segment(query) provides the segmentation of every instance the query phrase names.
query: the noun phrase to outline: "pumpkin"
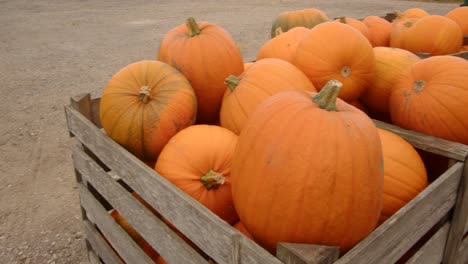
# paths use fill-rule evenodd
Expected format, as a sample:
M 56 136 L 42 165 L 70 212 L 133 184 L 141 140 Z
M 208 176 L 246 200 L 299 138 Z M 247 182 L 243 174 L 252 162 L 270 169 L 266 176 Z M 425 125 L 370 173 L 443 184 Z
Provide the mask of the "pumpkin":
M 369 29 L 366 24 L 359 20 L 347 17 L 341 17 L 337 19 L 334 21 L 342 22 L 340 23 L 346 24 L 356 29 L 360 32 L 368 39 L 370 38 L 370 34 Z
M 390 37 L 392 29 L 392 24 L 388 21 L 380 17 L 376 16 L 366 16 L 362 22 L 368 27 L 369 33 L 369 40 L 373 47 L 382 46 L 388 47 L 390 44 Z
M 390 45 L 393 47 L 405 49 L 413 52 L 428 53 L 432 55 L 444 55 L 458 52 L 462 45 L 463 39 L 463 35 L 459 26 L 453 21 L 447 17 L 435 15 L 431 15 L 418 19 L 407 20 L 407 21 L 397 23 L 392 30 Z
M 231 224 L 235 223 L 238 219 L 232 200 L 230 178 L 232 157 L 237 141 L 237 136 L 227 129 L 218 126 L 208 125 L 194 125 L 183 130 L 178 133 L 170 140 L 162 151 L 155 166 L 156 171 L 175 185 L 205 206 L 222 219 Z
M 239 231 L 247 237 L 252 240 L 254 240 L 254 238 L 252 236 L 242 223 L 243 222 L 239 221 L 232 226 Z
M 272 58 L 258 60 L 253 66 L 243 73 L 240 77 L 231 76 L 225 80 L 228 87 L 224 96 L 220 114 L 221 126 L 227 128 L 237 134 L 239 134 L 244 126 L 250 115 L 254 112 L 258 105 L 272 95 L 287 90 L 304 90 L 315 91 L 313 84 L 308 80 L 307 76 L 293 65 L 283 60 Z
M 268 58 L 276 58 L 285 60 L 292 63 L 297 47 L 300 41 L 310 29 L 303 27 L 295 27 L 284 33 L 278 36 L 267 41 L 260 49 L 257 56 L 257 60 Z
M 113 210 L 111 214 L 112 218 L 125 230 L 128 234 L 142 249 L 152 260 L 155 260 L 160 256 L 143 237 L 130 225 L 127 221 L 117 210 Z
M 430 15 L 426 11 L 420 8 L 411 8 L 409 9 L 408 9 L 403 12 L 396 11 L 395 13 L 396 15 L 396 20 L 395 18 L 394 22 L 399 22 L 404 21 L 410 19 L 416 19 L 424 17 Z
M 312 28 L 317 25 L 321 23 L 325 22 L 329 20 L 325 12 L 318 9 L 309 8 L 301 10 L 284 12 L 278 15 L 272 24 L 271 35 L 271 39 L 295 27 L 301 27 Z
M 468 6 L 461 6 L 463 7 L 458 7 L 452 10 L 446 14 L 446 16 L 456 22 L 460 27 L 464 35 L 468 35 Z
M 376 63 L 376 68 L 374 82 L 367 90 L 362 97 L 362 101 L 368 106 L 372 112 L 389 113 L 389 100 L 394 84 L 405 70 L 413 64 L 421 60 L 418 56 L 408 51 L 402 49 L 386 47 L 374 47 L 374 51 Z
M 245 71 L 255 63 L 253 62 L 246 62 L 248 63 L 244 63 L 244 71 Z
M 161 43 L 159 51 L 158 59 L 173 66 L 183 73 L 187 78 L 191 84 L 197 97 L 198 107 L 197 123 L 217 123 L 219 116 L 219 111 L 223 95 L 225 90 L 224 79 L 231 75 L 239 75 L 244 69 L 243 59 L 239 49 L 236 45 L 230 34 L 221 27 L 212 23 L 204 22 L 197 23 L 193 18 L 189 18 L 185 24 L 178 26 L 166 33 Z
M 349 103 L 349 104 L 357 108 L 367 114 L 368 114 L 367 106 L 363 104 L 360 100 L 356 100 Z
M 334 21 L 336 22 L 326 22 L 316 26 L 307 33 L 297 47 L 297 51 L 293 63 L 307 75 L 317 89 L 321 89 L 329 80 L 335 79 L 343 83 L 343 87 L 339 95 L 341 99 L 350 102 L 358 99 L 372 83 L 374 77 L 375 63 L 374 55 L 371 44 L 364 36 L 350 26 Z
M 468 61 L 458 57 L 450 56 L 436 56 L 424 59 L 412 65 L 400 78 L 396 83 L 390 98 L 390 113 L 392 121 L 394 124 L 403 128 L 413 130 L 430 135 L 457 142 L 468 144 L 468 120 L 467 116 L 468 112 L 467 108 L 468 104 Z
M 427 175 L 424 163 L 416 150 L 406 141 L 399 136 L 389 131 L 378 129 L 381 142 L 384 162 L 384 177 L 383 206 L 379 222 L 382 223 L 396 212 L 411 200 L 425 188 L 427 187 L 428 183 Z
M 194 123 L 196 116 L 197 106 L 194 92 L 190 84 L 182 74 L 172 67 L 164 63 L 157 61 L 145 60 L 128 65 L 115 74 L 107 84 L 103 92 L 100 104 L 100 118 L 102 126 L 109 137 L 124 147 L 140 159 L 149 163 L 155 161 L 159 153 L 170 138 L 180 130 Z
M 235 206 L 241 221 L 260 245 L 274 253 L 277 242 L 305 243 L 338 246 L 343 253 L 374 230 L 380 214 L 383 188 L 382 153 L 377 130 L 371 119 L 361 111 L 337 98 L 341 83 L 332 79 L 319 93 L 304 91 L 286 91 L 273 96 L 262 103 L 250 118 L 240 136 L 234 156 L 232 168 L 232 191 Z

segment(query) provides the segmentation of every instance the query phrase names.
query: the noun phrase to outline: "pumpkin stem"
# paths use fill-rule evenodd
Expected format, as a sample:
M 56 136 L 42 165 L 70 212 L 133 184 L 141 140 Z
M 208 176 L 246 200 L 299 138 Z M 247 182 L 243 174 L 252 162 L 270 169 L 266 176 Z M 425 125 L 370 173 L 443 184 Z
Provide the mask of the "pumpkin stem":
M 331 80 L 327 82 L 327 83 L 320 91 L 319 93 L 315 95 L 312 99 L 319 107 L 328 111 L 337 111 L 336 104 L 336 100 L 338 96 L 340 90 L 342 86 L 341 82 L 337 80 Z
M 413 85 L 413 89 L 418 93 L 422 91 L 425 87 L 426 86 L 426 82 L 423 80 L 419 80 L 415 81 Z
M 404 16 L 402 12 L 398 10 L 394 12 L 394 13 L 396 17 L 396 19 L 400 19 Z
M 281 27 L 282 26 L 278 26 L 275 30 L 275 36 L 277 36 L 283 33 L 284 33 L 284 32 Z
M 139 101 L 145 104 L 147 104 L 151 99 L 151 88 L 150 88 L 147 86 L 142 86 L 138 94 Z
M 341 17 L 339 17 L 339 22 L 346 24 L 347 24 L 347 20 L 345 16 Z
M 225 176 L 224 178 L 223 174 L 217 172 L 212 169 L 210 169 L 207 173 L 200 178 L 201 181 L 208 190 L 213 189 L 213 188 L 216 189 L 223 185 L 225 181 Z
M 193 17 L 187 18 L 186 25 L 188 29 L 187 35 L 190 37 L 193 37 L 198 35 L 202 32 L 201 31 L 197 23 Z
M 226 84 L 231 91 L 232 93 L 238 85 L 241 80 L 242 79 L 233 75 L 231 75 L 226 78 L 224 83 Z

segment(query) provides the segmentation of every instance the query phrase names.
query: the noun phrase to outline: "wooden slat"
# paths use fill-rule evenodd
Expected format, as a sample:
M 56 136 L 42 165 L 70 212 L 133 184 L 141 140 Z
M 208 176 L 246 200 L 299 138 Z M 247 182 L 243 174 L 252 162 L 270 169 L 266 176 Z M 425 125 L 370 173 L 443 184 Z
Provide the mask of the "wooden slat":
M 317 245 L 305 244 L 283 243 L 279 243 L 277 249 L 277 257 L 281 260 L 286 264 L 331 264 L 338 259 L 339 255 L 339 247 L 333 247 Z
M 449 54 L 452 56 L 458 57 L 468 60 L 468 51 L 464 51 L 464 52 L 455 53 L 453 54 Z
M 462 242 L 464 234 L 465 227 L 468 220 L 468 166 L 465 162 L 465 166 L 463 171 L 463 175 L 460 181 L 457 200 L 451 222 L 451 226 L 448 237 L 447 244 L 444 255 L 444 264 L 450 264 L 455 263 L 458 258 L 458 250 Z
M 406 140 L 412 144 L 416 148 L 447 157 L 460 161 L 464 162 L 468 154 L 468 146 L 460 143 L 450 141 L 427 135 L 415 131 L 403 129 L 399 127 L 377 120 L 373 120 L 377 127 L 390 131 L 399 135 Z
M 457 163 L 449 169 L 407 204 L 375 230 L 366 238 L 354 247 L 346 254 L 337 261 L 336 264 L 353 263 L 377 263 L 382 264 L 395 262 L 406 252 L 432 227 L 453 208 L 456 198 L 456 193 L 462 172 L 463 168 L 463 163 Z
M 66 106 L 65 110 L 69 130 L 81 142 L 100 158 L 105 164 L 114 171 L 134 190 L 155 209 L 163 215 L 185 235 L 218 263 L 266 263 L 281 263 L 279 260 L 253 242 L 245 239 L 239 239 L 242 235 L 237 231 L 206 208 L 162 177 L 104 134 L 87 119 L 70 106 Z
M 99 259 L 96 255 L 91 249 L 89 252 L 88 250 L 88 255 L 90 264 L 101 264 L 100 260 Z
M 407 264 L 432 264 L 430 263 L 438 264 L 442 262 L 450 224 L 448 222 L 442 227 L 422 246 L 407 262 Z
M 107 173 L 99 167 L 97 163 L 87 156 L 80 144 L 76 144 L 73 150 L 73 160 L 75 167 L 88 182 L 104 197 L 150 245 L 170 263 L 207 263 L 207 261 L 201 256 L 161 220 L 152 213 L 143 205 L 139 202 L 119 184 Z
M 133 240 L 112 218 L 103 207 L 81 183 L 79 187 L 81 204 L 86 211 L 89 219 L 93 222 L 96 223 L 101 231 L 126 263 L 154 263 L 141 249 Z
M 119 264 L 123 263 L 117 255 L 109 245 L 105 241 L 99 232 L 95 228 L 92 223 L 87 220 L 83 220 L 86 237 L 93 250 L 88 252 L 95 253 L 92 251 L 98 252 L 100 257 L 102 258 L 105 263 L 112 263 Z M 99 259 L 98 261 L 97 263 L 99 263 Z
M 456 264 L 464 264 L 468 263 L 468 238 L 465 238 L 459 249 L 459 256 L 458 263 Z

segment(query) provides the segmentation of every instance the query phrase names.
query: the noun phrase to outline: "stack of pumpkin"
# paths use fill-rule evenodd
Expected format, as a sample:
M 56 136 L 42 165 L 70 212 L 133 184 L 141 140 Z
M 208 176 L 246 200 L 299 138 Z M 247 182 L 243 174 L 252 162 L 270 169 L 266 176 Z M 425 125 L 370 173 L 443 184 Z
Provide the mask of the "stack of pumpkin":
M 178 187 L 271 252 L 279 241 L 339 246 L 342 251 L 347 251 L 426 187 L 428 183 L 425 166 L 415 149 L 398 135 L 377 128 L 368 116 L 388 116 L 387 121 L 403 127 L 468 145 L 468 61 L 452 56 L 435 56 L 423 60 L 411 52 L 425 52 L 435 55 L 452 53 L 461 50 L 462 32 L 468 34 L 467 7 L 451 11 L 446 17 L 423 14 L 421 18 L 412 18 L 415 10 L 403 12 L 393 24 L 374 15 L 361 20 L 343 17 L 331 22 L 323 11 L 310 9 L 281 14 L 272 26 L 272 37 L 259 51 L 256 62 L 244 63 L 239 49 L 230 35 L 223 28 L 208 22 L 196 22 L 193 18 L 168 32 L 162 41 L 156 60 L 141 61 L 128 65 L 114 75 L 103 92 L 100 111 L 101 124 L 107 134 Z

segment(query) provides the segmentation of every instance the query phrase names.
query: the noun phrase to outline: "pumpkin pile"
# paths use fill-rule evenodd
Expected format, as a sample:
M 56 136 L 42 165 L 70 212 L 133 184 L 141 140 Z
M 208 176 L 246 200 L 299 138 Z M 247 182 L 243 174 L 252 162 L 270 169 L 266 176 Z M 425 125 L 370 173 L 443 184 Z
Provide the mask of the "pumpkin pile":
M 343 253 L 349 250 L 424 189 L 429 183 L 425 165 L 417 151 L 398 135 L 377 128 L 371 118 L 380 119 L 398 126 L 468 145 L 468 60 L 448 55 L 462 50 L 462 40 L 468 29 L 467 8 L 457 8 L 443 16 L 431 15 L 419 8 L 397 13 L 393 23 L 375 15 L 360 20 L 345 16 L 330 20 L 323 10 L 309 9 L 281 13 L 273 22 L 270 39 L 260 48 L 255 62 L 244 62 L 240 50 L 229 33 L 216 24 L 189 19 L 165 34 L 155 59 L 131 63 L 115 74 L 105 88 L 101 99 L 100 116 L 105 133 L 168 180 L 235 228 L 274 254 L 278 242 L 307 243 L 338 246 Z M 159 263 L 165 263 L 159 254 L 150 250 L 144 240 L 139 244 Z M 126 227 L 132 238 L 141 241 L 138 233 Z M 183 237 L 174 227 L 151 208 L 153 212 Z M 417 53 L 429 53 L 431 57 L 423 59 Z M 127 224 L 115 216 L 119 224 Z

